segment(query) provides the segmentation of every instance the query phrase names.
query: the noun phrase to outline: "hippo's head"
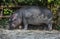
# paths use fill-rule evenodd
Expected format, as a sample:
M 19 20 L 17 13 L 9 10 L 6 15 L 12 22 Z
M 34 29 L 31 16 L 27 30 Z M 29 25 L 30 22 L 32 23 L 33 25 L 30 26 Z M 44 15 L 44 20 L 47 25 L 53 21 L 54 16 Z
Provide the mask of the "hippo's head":
M 14 29 L 19 26 L 22 22 L 22 19 L 18 17 L 18 14 L 16 12 L 14 15 L 13 13 L 10 17 L 9 21 L 10 27 L 10 29 Z

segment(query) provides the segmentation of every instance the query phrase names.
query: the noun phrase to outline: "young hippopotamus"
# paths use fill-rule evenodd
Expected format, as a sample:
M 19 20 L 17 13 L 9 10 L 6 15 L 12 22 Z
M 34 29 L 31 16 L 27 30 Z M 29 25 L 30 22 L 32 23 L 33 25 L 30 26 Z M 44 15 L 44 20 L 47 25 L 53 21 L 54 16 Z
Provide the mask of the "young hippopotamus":
M 23 23 L 25 31 L 27 29 L 28 25 L 28 24 L 35 25 L 41 25 L 39 24 L 44 23 L 48 25 L 48 30 L 52 30 L 52 21 L 53 15 L 51 11 L 47 8 L 36 6 L 27 6 L 23 7 L 16 11 L 10 16 L 9 23 L 10 26 L 9 27 L 10 29 L 14 29 L 19 25 L 22 23 Z

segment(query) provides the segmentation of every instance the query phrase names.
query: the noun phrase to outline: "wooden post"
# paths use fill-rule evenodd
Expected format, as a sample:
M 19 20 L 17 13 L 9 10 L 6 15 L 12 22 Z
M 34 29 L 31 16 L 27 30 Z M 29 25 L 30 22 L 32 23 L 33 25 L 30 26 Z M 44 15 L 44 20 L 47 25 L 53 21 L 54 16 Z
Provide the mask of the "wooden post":
M 3 6 L 0 6 L 0 21 L 2 18 L 3 13 L 2 15 L 3 12 Z
M 2 16 L 2 10 L 0 13 L 0 21 L 2 18 L 1 19 Z

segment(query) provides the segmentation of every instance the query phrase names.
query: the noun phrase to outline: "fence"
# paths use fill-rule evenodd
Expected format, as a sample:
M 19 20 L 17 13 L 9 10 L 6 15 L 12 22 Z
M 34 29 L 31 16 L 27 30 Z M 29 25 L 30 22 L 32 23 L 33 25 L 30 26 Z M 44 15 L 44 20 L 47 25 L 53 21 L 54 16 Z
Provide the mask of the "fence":
M 9 18 L 10 16 L 11 15 L 5 16 L 3 14 L 3 9 L 5 8 L 14 9 L 18 9 L 22 7 L 25 7 L 23 6 L 15 6 L 11 7 L 7 6 L 9 7 L 4 6 L 0 6 L 0 19 L 5 18 Z

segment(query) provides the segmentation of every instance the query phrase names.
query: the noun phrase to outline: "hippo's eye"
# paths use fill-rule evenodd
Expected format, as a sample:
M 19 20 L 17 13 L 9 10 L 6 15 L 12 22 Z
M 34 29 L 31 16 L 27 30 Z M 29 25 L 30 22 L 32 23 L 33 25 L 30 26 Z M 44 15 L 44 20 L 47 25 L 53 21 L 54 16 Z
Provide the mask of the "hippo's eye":
M 51 16 L 52 15 L 48 15 L 48 20 Z
M 12 22 L 16 21 L 16 19 L 12 20 L 14 19 L 9 20 Z
M 15 20 L 13 23 L 12 21 L 12 24 L 16 24 Z

